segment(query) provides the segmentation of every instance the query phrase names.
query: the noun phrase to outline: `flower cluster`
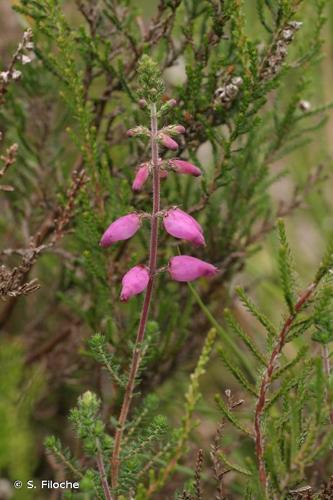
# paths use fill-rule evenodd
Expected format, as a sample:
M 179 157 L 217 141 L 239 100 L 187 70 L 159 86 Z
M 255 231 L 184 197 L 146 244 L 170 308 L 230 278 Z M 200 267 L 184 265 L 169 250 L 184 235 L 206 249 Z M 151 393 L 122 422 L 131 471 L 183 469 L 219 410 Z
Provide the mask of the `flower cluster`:
M 167 233 L 174 237 L 188 242 L 195 246 L 205 246 L 205 240 L 202 227 L 194 218 L 178 207 L 172 207 L 165 210 L 159 210 L 155 213 L 150 214 L 133 212 L 123 216 L 112 222 L 103 235 L 100 242 L 100 246 L 107 247 L 119 241 L 130 239 L 140 228 L 144 219 L 162 218 L 163 226 Z M 201 175 L 201 170 L 190 162 L 175 158 L 164 160 L 158 157 L 155 165 L 153 160 L 139 165 L 132 186 L 133 191 L 137 192 L 141 190 L 154 169 L 158 169 L 158 183 L 161 178 L 167 177 L 170 171 L 180 174 L 187 174 L 197 177 Z M 204 276 L 212 276 L 218 271 L 214 265 L 188 255 L 180 255 L 171 258 L 167 267 L 171 279 L 180 282 L 188 282 Z M 130 269 L 124 276 L 122 280 L 121 300 L 126 301 L 133 296 L 143 292 L 147 287 L 153 271 L 147 266 L 139 264 Z M 171 125 L 155 131 L 155 143 L 173 151 L 178 150 L 178 144 L 173 137 L 186 132 L 182 125 Z M 152 138 L 154 131 L 144 127 L 138 126 L 128 131 L 128 137 L 145 136 Z M 176 104 L 172 100 L 172 105 Z

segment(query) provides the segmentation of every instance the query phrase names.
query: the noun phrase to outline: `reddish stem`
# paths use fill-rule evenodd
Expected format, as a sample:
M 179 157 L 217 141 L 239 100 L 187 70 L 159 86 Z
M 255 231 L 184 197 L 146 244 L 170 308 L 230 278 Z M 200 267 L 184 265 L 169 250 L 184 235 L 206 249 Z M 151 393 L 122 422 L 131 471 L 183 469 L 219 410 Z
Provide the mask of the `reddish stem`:
M 259 391 L 259 395 L 256 406 L 254 426 L 255 428 L 255 439 L 256 453 L 258 464 L 260 481 L 267 495 L 267 477 L 264 459 L 264 442 L 261 427 L 261 420 L 265 405 L 267 392 L 272 379 L 272 376 L 277 364 L 277 360 L 285 344 L 287 335 L 291 328 L 295 319 L 305 303 L 309 300 L 317 286 L 318 283 L 312 283 L 303 292 L 300 296 L 295 306 L 294 312 L 287 318 L 280 332 L 276 346 L 273 350 L 267 367 L 262 377 Z
M 96 457 L 97 465 L 102 486 L 105 497 L 106 500 L 113 500 L 113 498 L 111 494 L 108 482 L 104 465 L 103 456 L 98 439 L 97 442 L 97 455 Z
M 159 222 L 158 213 L 160 210 L 160 179 L 158 155 L 158 135 L 157 121 L 156 104 L 151 104 L 151 158 L 153 177 L 153 204 L 151 222 L 150 255 L 149 253 L 149 268 L 150 276 L 145 295 L 134 349 L 131 363 L 129 375 L 117 427 L 115 435 L 114 447 L 111 462 L 111 480 L 112 488 L 116 488 L 118 484 L 121 444 L 129 411 L 142 354 L 142 347 L 150 306 L 156 270 L 157 261 L 158 235 Z

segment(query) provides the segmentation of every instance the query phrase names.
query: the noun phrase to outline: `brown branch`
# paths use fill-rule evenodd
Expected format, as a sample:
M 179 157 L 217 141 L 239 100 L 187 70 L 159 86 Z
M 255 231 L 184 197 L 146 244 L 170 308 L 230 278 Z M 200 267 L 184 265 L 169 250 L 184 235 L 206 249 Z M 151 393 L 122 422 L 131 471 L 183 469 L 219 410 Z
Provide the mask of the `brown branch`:
M 31 247 L 27 249 L 19 266 L 14 268 L 15 276 L 15 285 L 16 289 L 26 286 L 24 283 L 27 279 L 38 257 L 44 250 L 49 248 L 54 245 L 64 236 L 64 232 L 74 215 L 75 201 L 80 190 L 87 181 L 84 169 L 73 172 L 72 182 L 67 192 L 67 201 L 64 207 L 57 206 L 46 218 L 42 223 L 31 241 Z M 0 328 L 4 326 L 9 319 L 20 295 L 26 292 L 9 294 L 9 298 L 2 310 L 0 316 Z M 43 243 L 52 235 L 48 244 Z

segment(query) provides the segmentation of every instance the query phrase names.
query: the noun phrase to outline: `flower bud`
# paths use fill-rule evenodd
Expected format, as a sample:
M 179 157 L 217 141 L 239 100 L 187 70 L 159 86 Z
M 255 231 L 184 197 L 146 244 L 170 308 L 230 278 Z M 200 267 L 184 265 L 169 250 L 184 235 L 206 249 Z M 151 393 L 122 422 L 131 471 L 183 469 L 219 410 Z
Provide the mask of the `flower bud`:
M 189 282 L 197 279 L 201 277 L 209 277 L 214 275 L 219 271 L 215 266 L 211 264 L 194 257 L 185 255 L 175 256 L 170 259 L 168 269 L 172 279 L 176 281 L 183 282 Z
M 132 186 L 133 191 L 140 191 L 147 180 L 149 176 L 149 167 L 147 163 L 142 163 L 139 167 L 136 173 Z
M 173 132 L 179 134 L 184 134 L 186 130 L 184 126 L 180 125 L 177 125 L 173 127 Z
M 141 265 L 137 265 L 129 270 L 124 276 L 122 280 L 122 288 L 120 297 L 121 301 L 126 301 L 133 296 L 139 294 L 145 290 L 148 284 L 149 280 L 149 274 L 148 270 L 145 266 Z
M 121 217 L 112 223 L 104 233 L 102 237 L 100 242 L 100 246 L 107 247 L 118 241 L 125 240 L 130 238 L 137 232 L 141 225 L 141 219 L 139 215 L 135 213 L 133 213 Z
M 172 208 L 167 211 L 165 215 L 163 220 L 163 224 L 165 229 L 171 236 L 189 241 L 190 242 L 197 246 L 205 245 L 205 241 L 202 229 L 200 225 L 195 219 L 185 212 L 178 208 Z
M 173 150 L 174 150 L 178 149 L 178 145 L 177 142 L 167 135 L 163 133 L 160 133 L 159 135 L 159 139 L 162 144 L 167 148 Z
M 142 99 L 139 99 L 138 103 L 141 109 L 143 109 L 147 107 L 147 101 L 145 99 L 141 98 Z
M 127 136 L 130 137 L 136 137 L 134 136 L 141 137 L 150 137 L 150 132 L 148 128 L 146 127 L 141 126 L 137 126 L 137 127 L 130 129 L 127 132 Z
M 201 175 L 201 171 L 199 168 L 192 164 L 186 161 L 177 159 L 171 159 L 173 160 L 169 160 L 169 165 L 176 173 L 183 174 L 187 174 L 192 175 L 197 177 Z
M 170 107 L 174 107 L 178 104 L 177 103 L 176 99 L 169 99 L 171 100 L 167 101 L 167 103 Z

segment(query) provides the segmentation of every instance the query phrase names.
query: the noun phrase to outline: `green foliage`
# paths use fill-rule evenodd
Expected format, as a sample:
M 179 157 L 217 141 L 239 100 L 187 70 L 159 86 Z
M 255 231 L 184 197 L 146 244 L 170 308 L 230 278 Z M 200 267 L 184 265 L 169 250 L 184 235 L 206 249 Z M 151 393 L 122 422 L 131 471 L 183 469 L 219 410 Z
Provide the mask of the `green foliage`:
M 100 334 L 95 334 L 89 339 L 88 344 L 90 350 L 95 360 L 103 366 L 104 366 L 107 371 L 111 377 L 111 379 L 117 383 L 121 387 L 125 387 L 125 382 L 124 378 L 120 374 L 120 368 L 114 359 L 114 356 L 108 351 L 108 347 L 107 342 L 105 337 Z
M 1 470 L 7 471 L 8 477 L 13 481 L 20 478 L 23 482 L 33 478 L 37 458 L 33 432 L 32 411 L 36 402 L 41 395 L 42 387 L 42 373 L 38 370 L 31 370 L 28 379 L 24 371 L 24 360 L 22 347 L 18 343 L 1 340 L 0 361 L 2 373 L 0 380 L 0 419 L 1 423 L 0 430 L 1 447 L 0 452 L 0 466 Z M 33 498 L 33 495 L 26 491 L 17 492 L 17 499 Z
M 98 445 L 98 442 L 102 447 L 105 452 L 106 451 L 111 448 L 112 441 L 110 437 L 105 434 L 105 427 L 102 421 L 98 416 L 100 405 L 101 404 L 96 395 L 87 390 L 79 399 L 77 408 L 71 410 L 70 420 L 73 422 L 74 428 L 78 437 L 83 443 L 84 449 L 88 456 L 95 456 Z
M 328 209 L 314 191 L 327 175 L 310 172 L 311 162 L 326 162 L 325 148 L 318 132 L 324 126 L 333 103 L 324 103 L 318 77 L 326 2 L 322 0 L 296 1 L 174 0 L 148 3 L 133 1 L 18 0 L 14 7 L 21 24 L 30 23 L 33 33 L 35 56 L 29 64 L 19 66 L 23 78 L 9 84 L 0 113 L 3 155 L 12 144 L 18 144 L 17 159 L 4 178 L 14 191 L 0 191 L 2 242 L 1 255 L 7 268 L 21 269 L 23 284 L 31 277 L 40 279 L 41 291 L 33 297 L 10 296 L 0 320 L 6 336 L 16 333 L 45 366 L 48 394 L 44 416 L 36 407 L 38 384 L 15 346 L 5 343 L 1 357 L 3 377 L 0 407 L 1 439 L 0 466 L 10 478 L 28 478 L 46 471 L 44 456 L 32 458 L 41 434 L 55 433 L 45 444 L 48 450 L 81 485 L 81 492 L 67 495 L 87 499 L 103 498 L 101 463 L 110 484 L 110 457 L 142 303 L 140 295 L 123 305 L 119 300 L 120 279 L 133 264 L 146 263 L 149 241 L 146 220 L 135 237 L 104 250 L 99 247 L 100 236 L 113 219 L 132 211 L 146 213 L 150 205 L 150 183 L 135 197 L 130 189 L 136 167 L 147 159 L 146 110 L 138 106 L 137 96 L 158 105 L 158 123 L 178 123 L 186 127 L 185 141 L 179 138 L 178 156 L 201 167 L 203 175 L 196 180 L 170 173 L 161 190 L 162 207 L 180 205 L 201 222 L 208 246 L 185 251 L 218 265 L 220 272 L 212 279 L 184 287 L 171 281 L 167 273 L 158 272 L 131 414 L 124 431 L 119 484 L 112 495 L 142 500 L 176 493 L 172 473 L 177 472 L 177 489 L 182 478 L 189 479 L 195 489 L 187 451 L 199 446 L 210 451 L 206 433 L 197 431 L 195 412 L 204 420 L 204 432 L 222 416 L 226 426 L 212 474 L 220 487 L 229 468 L 237 474 L 224 481 L 227 498 L 287 498 L 291 489 L 314 481 L 319 470 L 328 477 L 333 471 L 328 459 L 333 445 L 329 422 L 333 396 L 331 379 L 324 370 L 331 359 L 333 239 L 313 280 L 314 289 L 301 305 L 295 283 L 294 259 L 300 282 L 305 282 L 307 256 L 293 259 L 290 246 L 305 254 L 295 235 L 290 244 L 281 217 L 290 216 L 306 202 L 310 208 L 303 217 L 320 232 Z M 289 317 L 291 322 L 274 365 L 260 420 L 264 444 L 264 462 L 268 477 L 268 492 L 260 484 L 253 430 L 254 418 L 262 381 Z M 254 271 L 265 297 L 251 289 L 254 257 L 277 224 L 280 242 L 275 268 L 279 271 L 281 289 L 265 274 L 271 260 L 267 253 Z M 212 404 L 211 385 L 216 392 L 230 387 L 245 399 L 239 414 L 219 394 Z M 177 250 L 161 230 L 157 265 L 162 269 Z M 86 172 L 86 183 L 70 198 L 72 174 Z M 250 315 L 245 315 L 238 300 L 234 308 L 234 283 L 240 270 L 242 287 L 235 292 Z M 200 484 L 207 487 L 207 498 L 214 498 L 210 477 L 203 470 Z M 126 130 L 140 125 L 142 133 L 137 141 L 127 140 Z M 80 445 L 75 447 L 69 437 L 73 427 Z M 276 195 L 276 187 L 286 183 L 286 193 Z M 182 389 L 188 373 L 192 373 L 187 391 Z M 288 307 L 280 316 L 282 294 Z M 31 426 L 31 414 L 42 424 Z M 63 209 L 69 204 L 70 217 L 65 218 Z M 185 391 L 185 405 L 177 397 Z M 70 425 L 63 420 L 70 413 Z
M 280 240 L 279 257 L 279 263 L 280 277 L 285 300 L 289 309 L 290 314 L 294 314 L 295 298 L 295 293 L 294 272 L 293 267 L 291 261 L 291 253 L 288 245 L 286 233 L 284 224 L 282 220 L 279 220 L 278 224 L 279 236 Z
M 278 229 L 280 244 L 278 255 L 278 261 L 282 287 L 288 311 L 269 351 L 263 369 L 262 362 L 256 377 L 259 392 L 270 390 L 270 395 L 265 397 L 260 422 L 260 432 L 263 433 L 264 453 L 263 459 L 269 480 L 266 495 L 278 495 L 282 498 L 287 498 L 288 486 L 290 490 L 304 480 L 306 467 L 313 465 L 316 456 L 322 453 L 326 455 L 332 451 L 333 435 L 329 422 L 332 417 L 332 389 L 326 366 L 330 356 L 327 352 L 322 360 L 316 353 L 311 353 L 307 344 L 311 339 L 326 345 L 332 340 L 331 330 L 332 293 L 328 266 L 322 278 L 321 288 L 311 297 L 319 283 L 313 282 L 297 299 L 293 292 L 293 284 L 290 277 L 293 271 L 290 265 L 291 255 L 284 225 L 280 220 Z M 292 329 L 292 324 L 300 313 L 307 315 L 297 325 L 303 324 L 301 332 L 303 343 L 294 357 L 278 366 L 275 356 L 276 352 L 280 353 L 281 359 L 285 358 L 282 352 L 287 339 L 287 331 Z M 242 388 L 255 398 L 255 411 L 257 412 L 260 399 L 259 393 L 250 385 L 234 360 L 230 360 L 223 351 L 219 349 L 222 360 Z M 251 421 L 245 423 L 237 418 L 219 394 L 215 399 L 225 421 L 230 423 L 237 431 L 254 438 L 246 427 Z M 248 298 L 242 290 L 238 290 L 238 294 L 246 307 L 252 314 L 265 327 L 267 339 L 271 338 L 273 329 L 270 322 Z M 263 362 L 249 337 L 227 310 L 227 322 L 230 329 L 240 337 L 259 361 Z M 263 495 L 256 473 L 250 482 L 252 491 L 257 495 Z M 229 465 L 233 469 L 244 475 L 242 468 Z M 329 435 L 324 437 L 322 433 L 323 427 Z M 228 467 L 229 459 L 222 458 Z
M 149 102 L 154 103 L 158 102 L 161 98 L 165 88 L 163 80 L 162 81 L 159 65 L 149 57 L 147 55 L 143 55 L 138 65 L 138 71 L 139 95 L 145 99 Z

